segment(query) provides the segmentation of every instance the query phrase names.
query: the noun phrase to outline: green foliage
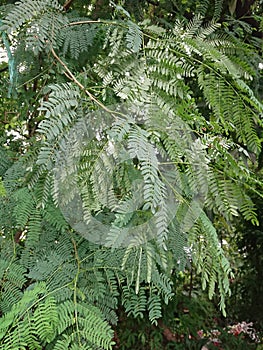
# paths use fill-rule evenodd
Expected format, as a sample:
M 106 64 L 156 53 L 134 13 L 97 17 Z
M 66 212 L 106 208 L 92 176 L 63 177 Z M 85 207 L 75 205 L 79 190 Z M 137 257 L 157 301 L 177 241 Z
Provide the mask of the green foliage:
M 209 299 L 216 299 L 224 316 L 226 299 L 230 292 L 231 266 L 219 241 L 212 217 L 219 216 L 228 223 L 240 215 L 255 225 L 259 224 L 251 192 L 261 193 L 262 184 L 255 174 L 253 161 L 261 152 L 261 118 L 263 107 L 250 85 L 257 68 L 241 63 L 239 47 L 251 52 L 245 44 L 233 42 L 215 22 L 203 24 L 209 1 L 204 2 L 197 16 L 187 23 L 178 19 L 169 25 L 158 25 L 147 20 L 139 24 L 132 21 L 132 16 L 120 5 L 115 6 L 115 19 L 93 21 L 88 15 L 91 10 L 79 3 L 80 13 L 68 12 L 56 1 L 41 0 L 32 2 L 24 0 L 6 9 L 1 28 L 12 44 L 17 80 L 17 99 L 8 105 L 19 113 L 14 135 L 4 134 L 0 168 L 1 221 L 0 234 L 0 331 L 1 349 L 44 349 L 50 350 L 71 349 L 112 349 L 114 332 L 120 308 L 130 317 L 148 319 L 156 328 L 164 309 L 174 298 L 176 275 L 192 265 L 199 277 L 202 288 L 207 289 Z M 223 1 L 215 1 L 213 19 L 219 19 Z M 18 137 L 18 149 L 12 150 L 11 136 Z
M 97 308 L 90 305 L 88 308 L 82 305 L 67 301 L 57 305 L 56 301 L 53 296 L 48 295 L 45 284 L 41 283 L 34 286 L 34 288 L 24 292 L 22 299 L 12 307 L 12 309 L 4 315 L 1 320 L 0 339 L 1 337 L 1 349 L 13 349 L 17 347 L 25 349 L 28 344 L 31 349 L 42 349 L 42 346 L 48 344 L 46 348 L 56 349 L 66 345 L 68 349 L 72 349 L 73 344 L 78 343 L 81 348 L 84 341 L 88 344 L 95 344 L 100 348 L 109 349 L 111 345 L 110 336 L 111 333 L 108 324 L 102 320 L 103 317 Z M 96 323 L 96 330 L 92 327 Z
M 92 23 L 88 23 L 86 18 L 83 19 L 83 23 L 86 19 L 86 24 L 75 26 L 71 24 L 82 20 L 78 18 L 71 18 L 71 23 L 60 31 L 58 38 L 58 45 L 62 47 L 63 57 L 67 54 L 71 57 L 77 60 L 82 53 L 88 54 L 94 44 L 94 41 L 99 32 L 99 28 L 96 24 Z
M 262 329 L 262 306 L 260 302 L 263 286 L 261 277 L 262 275 L 262 256 L 260 252 L 262 248 L 262 220 L 259 216 L 259 226 L 255 228 L 252 224 L 243 220 L 235 222 L 235 236 L 230 237 L 230 242 L 233 247 L 238 247 L 238 253 L 235 253 L 233 257 L 237 262 L 237 269 L 236 273 L 238 277 L 237 281 L 233 281 L 232 295 L 228 303 L 231 303 L 231 317 L 238 319 L 248 319 L 253 322 L 255 327 L 260 330 Z M 261 208 L 262 200 L 259 196 L 253 194 L 255 204 L 258 209 Z

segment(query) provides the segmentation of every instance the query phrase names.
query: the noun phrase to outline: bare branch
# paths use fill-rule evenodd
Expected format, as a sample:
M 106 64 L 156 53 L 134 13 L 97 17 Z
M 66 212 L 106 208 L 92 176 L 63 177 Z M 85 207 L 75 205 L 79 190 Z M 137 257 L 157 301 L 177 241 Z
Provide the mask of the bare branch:
M 67 11 L 74 0 L 67 0 L 63 6 L 64 10 Z

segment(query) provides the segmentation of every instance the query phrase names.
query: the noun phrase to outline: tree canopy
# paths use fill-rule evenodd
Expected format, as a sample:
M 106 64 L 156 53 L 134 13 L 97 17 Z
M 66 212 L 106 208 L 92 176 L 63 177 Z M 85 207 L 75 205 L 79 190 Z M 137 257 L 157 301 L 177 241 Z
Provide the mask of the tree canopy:
M 200 291 L 204 290 L 224 317 L 237 267 L 233 255 L 242 260 L 240 249 L 259 252 L 261 244 L 256 247 L 243 232 L 248 229 L 262 235 L 259 212 L 262 200 L 262 170 L 263 162 L 262 139 L 262 1 L 160 1 L 93 1 L 24 0 L 17 2 L 5 0 L 0 8 L 1 57 L 0 68 L 1 125 L 0 202 L 0 349 L 47 349 L 118 349 L 117 323 L 127 317 L 148 319 L 151 325 L 160 326 L 165 318 L 165 311 L 183 291 L 180 279 L 184 274 L 189 283 L 188 295 L 193 296 L 193 275 Z M 249 252 L 248 260 L 257 272 L 259 264 Z M 243 302 L 248 297 L 238 291 Z

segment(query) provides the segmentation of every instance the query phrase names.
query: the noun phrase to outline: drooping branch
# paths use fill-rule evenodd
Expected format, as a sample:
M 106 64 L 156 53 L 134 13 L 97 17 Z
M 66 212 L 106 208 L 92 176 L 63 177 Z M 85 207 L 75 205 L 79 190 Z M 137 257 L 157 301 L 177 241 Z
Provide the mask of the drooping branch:
M 67 0 L 63 6 L 64 10 L 67 11 L 71 5 L 74 0 Z

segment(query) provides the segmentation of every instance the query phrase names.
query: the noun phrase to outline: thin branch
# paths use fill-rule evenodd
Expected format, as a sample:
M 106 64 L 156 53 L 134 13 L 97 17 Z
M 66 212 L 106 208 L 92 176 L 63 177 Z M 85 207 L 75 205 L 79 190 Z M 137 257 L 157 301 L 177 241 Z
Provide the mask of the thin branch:
M 83 24 L 100 23 L 104 23 L 102 21 L 98 20 L 81 20 L 83 21 L 71 22 L 64 26 L 80 25 Z
M 63 66 L 66 72 L 65 73 L 66 76 L 74 82 L 76 83 L 76 85 L 80 87 L 80 89 L 84 91 L 86 95 L 90 98 L 90 100 L 94 102 L 103 109 L 107 112 L 114 115 L 115 114 L 119 115 L 124 116 L 122 113 L 116 112 L 109 109 L 102 103 L 98 100 L 95 97 L 95 96 L 90 93 L 77 79 L 67 66 L 60 58 L 56 53 L 53 48 L 52 46 L 51 48 L 51 52 L 56 60 Z
M 81 339 L 80 334 L 78 317 L 77 302 L 77 290 L 78 290 L 77 286 L 79 278 L 81 264 L 80 263 L 77 247 L 75 240 L 72 237 L 73 248 L 74 246 L 75 259 L 77 263 L 77 270 L 76 275 L 74 279 L 74 294 L 73 298 L 74 304 L 74 311 L 76 327 L 77 334 L 78 338 L 78 342 L 81 347 Z
M 189 298 L 190 300 L 192 296 L 193 286 L 193 269 L 191 266 L 190 275 L 190 279 L 189 294 Z
M 99 19 L 100 20 L 85 20 L 73 22 L 71 22 L 65 25 L 64 27 L 74 26 L 75 25 L 92 24 L 99 24 L 112 25 L 116 25 L 121 27 L 128 28 L 128 25 L 126 25 L 122 22 L 111 21 L 107 20 L 103 20 Z
M 67 11 L 74 0 L 67 0 L 63 6 L 63 8 L 66 12 Z

